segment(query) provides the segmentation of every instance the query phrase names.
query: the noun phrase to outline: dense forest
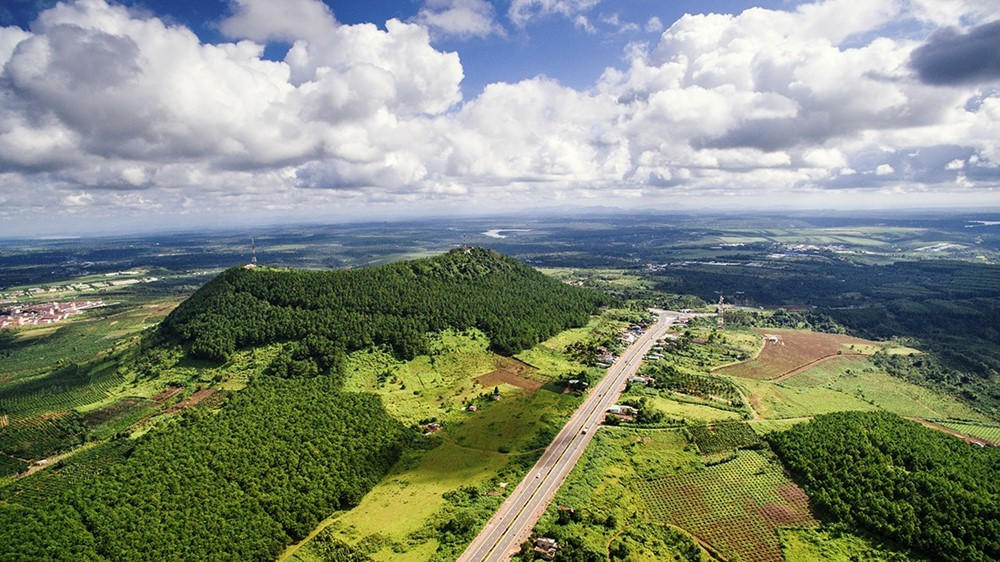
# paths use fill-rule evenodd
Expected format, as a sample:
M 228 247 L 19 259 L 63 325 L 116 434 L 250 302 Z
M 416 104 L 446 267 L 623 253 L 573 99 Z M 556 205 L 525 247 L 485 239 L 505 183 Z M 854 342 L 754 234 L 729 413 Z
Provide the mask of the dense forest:
M 426 352 L 426 333 L 449 329 L 478 328 L 488 335 L 494 351 L 511 355 L 570 327 L 581 325 L 608 298 L 600 293 L 563 284 L 513 259 L 487 250 L 475 248 L 454 250 L 442 256 L 356 270 L 338 271 L 299 271 L 235 268 L 225 271 L 177 308 L 162 324 L 162 334 L 190 343 L 190 353 L 201 358 L 224 359 L 237 348 L 274 342 L 300 340 L 312 335 L 314 347 L 324 348 L 326 367 L 336 363 L 334 350 L 351 351 L 374 345 L 388 345 L 403 359 Z
M 354 506 L 399 458 L 408 435 L 400 423 L 387 414 L 376 395 L 340 392 L 332 377 L 284 379 L 265 376 L 234 397 L 218 414 L 191 412 L 179 427 L 151 434 L 140 440 L 126 461 L 113 464 L 101 473 L 45 500 L 19 502 L 16 496 L 0 506 L 0 526 L 5 540 L 0 549 L 1 559 L 214 560 L 273 560 L 286 545 L 307 535 L 320 521 L 334 511 Z
M 1000 449 L 974 446 L 937 431 L 884 412 L 846 412 L 824 415 L 787 431 L 772 434 L 769 438 L 776 451 L 821 511 L 834 520 L 925 553 L 935 559 L 953 561 L 1000 560 L 1000 482 L 996 477 L 1000 472 Z
M 898 365 L 894 372 L 916 383 L 930 384 L 962 397 L 979 409 L 994 416 L 1000 414 L 1000 266 L 952 261 L 901 262 L 883 266 L 854 264 L 842 261 L 783 261 L 773 267 L 715 267 L 696 264 L 673 267 L 658 277 L 660 289 L 673 292 L 690 292 L 708 300 L 717 299 L 720 292 L 731 302 L 756 306 L 811 305 L 815 310 L 797 314 L 802 327 L 839 332 L 845 327 L 855 336 L 885 340 L 897 336 L 917 339 L 920 349 L 931 352 L 934 358 L 911 365 Z M 733 312 L 732 321 L 740 322 L 740 312 Z

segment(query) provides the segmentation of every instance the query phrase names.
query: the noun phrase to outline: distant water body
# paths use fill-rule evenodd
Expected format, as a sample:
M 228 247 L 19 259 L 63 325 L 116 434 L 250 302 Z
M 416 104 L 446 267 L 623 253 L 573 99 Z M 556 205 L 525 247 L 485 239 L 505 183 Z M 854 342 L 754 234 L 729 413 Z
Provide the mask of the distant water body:
M 506 238 L 508 237 L 502 233 L 519 232 L 530 232 L 532 229 L 495 229 L 484 232 L 483 234 L 489 237 L 496 238 Z

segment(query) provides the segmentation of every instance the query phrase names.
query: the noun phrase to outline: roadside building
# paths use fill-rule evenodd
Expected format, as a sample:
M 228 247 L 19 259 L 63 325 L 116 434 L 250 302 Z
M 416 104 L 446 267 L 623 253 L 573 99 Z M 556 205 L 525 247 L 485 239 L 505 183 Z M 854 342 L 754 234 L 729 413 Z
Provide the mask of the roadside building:
M 546 560 L 551 560 L 555 557 L 556 553 L 559 548 L 556 540 L 551 538 L 541 537 L 536 540 L 533 551 Z

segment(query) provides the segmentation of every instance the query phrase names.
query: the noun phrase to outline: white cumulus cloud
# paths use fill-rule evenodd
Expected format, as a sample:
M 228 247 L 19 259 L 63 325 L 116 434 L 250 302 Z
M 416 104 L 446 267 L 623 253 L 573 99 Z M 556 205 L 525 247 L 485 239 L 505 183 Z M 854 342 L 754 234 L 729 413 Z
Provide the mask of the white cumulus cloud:
M 817 201 L 825 193 L 892 189 L 951 193 L 960 169 L 962 191 L 990 194 L 1000 183 L 1000 94 L 994 89 L 959 85 L 941 87 L 922 83 L 908 63 L 920 40 L 883 36 L 897 22 L 952 21 L 954 14 L 933 12 L 928 3 L 818 1 L 786 11 L 754 8 L 739 14 L 688 15 L 674 22 L 651 45 L 635 44 L 589 88 L 573 89 L 543 76 L 490 84 L 470 99 L 461 98 L 463 70 L 459 56 L 433 47 L 431 33 L 474 38 L 501 32 L 485 0 L 428 0 L 413 21 L 345 25 L 319 0 L 291 0 L 278 10 L 270 0 L 236 0 L 220 27 L 227 41 L 204 43 L 188 28 L 100 0 L 77 0 L 45 10 L 29 29 L 0 28 L 0 174 L 4 219 L 40 206 L 77 210 L 128 209 L 135 213 L 265 209 L 289 213 L 369 205 L 481 204 L 485 200 L 515 203 L 641 200 L 650 206 L 672 198 L 751 194 L 757 199 Z M 586 21 L 597 0 L 515 0 L 508 15 L 517 26 L 550 15 Z M 266 42 L 283 41 L 291 46 L 282 61 L 263 59 Z M 975 22 L 980 4 L 969 0 L 964 21 Z M 623 23 L 607 15 L 597 25 Z M 650 19 L 647 31 L 663 26 Z
M 492 35 L 505 35 L 504 29 L 496 20 L 494 6 L 485 0 L 427 0 L 413 21 L 424 25 L 441 35 L 454 36 L 461 38 L 478 37 L 486 37 Z

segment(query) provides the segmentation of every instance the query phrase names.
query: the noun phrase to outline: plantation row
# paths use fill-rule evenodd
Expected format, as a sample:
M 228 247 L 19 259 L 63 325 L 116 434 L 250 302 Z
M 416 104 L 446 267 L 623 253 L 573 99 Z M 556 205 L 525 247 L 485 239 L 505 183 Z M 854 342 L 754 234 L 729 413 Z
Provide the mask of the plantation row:
M 80 451 L 48 468 L 28 478 L 22 479 L 0 490 L 0 501 L 15 503 L 28 507 L 45 505 L 68 490 L 85 483 L 105 472 L 112 465 L 124 461 L 127 455 L 134 448 L 134 442 L 127 440 L 115 440 L 102 443 Z
M 45 376 L 26 383 L 6 386 L 0 390 L 0 415 L 7 414 L 14 418 L 27 418 L 55 411 L 64 411 L 85 406 L 101 400 L 124 383 L 124 374 L 114 368 L 114 363 L 106 362 L 93 368 L 72 364 L 60 368 Z
M 783 558 L 776 532 L 778 526 L 815 526 L 818 522 L 811 516 L 806 495 L 787 479 L 780 464 L 756 452 L 742 451 L 733 460 L 695 472 L 669 476 L 643 482 L 639 485 L 639 492 L 653 520 L 676 525 L 701 538 L 728 557 L 757 562 L 781 562 Z
M 738 422 L 730 422 L 726 423 L 717 423 L 710 425 L 688 425 L 687 430 L 691 436 L 692 440 L 698 447 L 700 452 L 707 455 L 735 450 L 739 448 L 753 447 L 760 444 L 760 438 L 747 424 Z
M 969 436 L 986 441 L 996 446 L 1000 446 L 1000 425 L 983 424 L 972 422 L 965 422 L 953 420 L 931 420 L 945 427 L 952 429 Z
M 83 443 L 85 435 L 85 423 L 82 416 L 75 412 L 71 411 L 59 417 L 52 417 L 44 419 L 23 420 L 0 428 L 0 453 L 28 460 L 40 459 L 72 448 Z
M 672 365 L 661 362 L 652 362 L 643 373 L 656 379 L 652 385 L 656 389 L 673 391 L 719 403 L 720 406 L 742 407 L 743 403 L 738 391 L 732 383 L 723 379 L 708 376 L 691 374 L 682 372 Z M 720 400 L 725 400 L 723 404 Z
M 0 478 L 16 474 L 22 471 L 28 467 L 27 463 L 21 460 L 8 456 L 4 454 L 0 454 Z

